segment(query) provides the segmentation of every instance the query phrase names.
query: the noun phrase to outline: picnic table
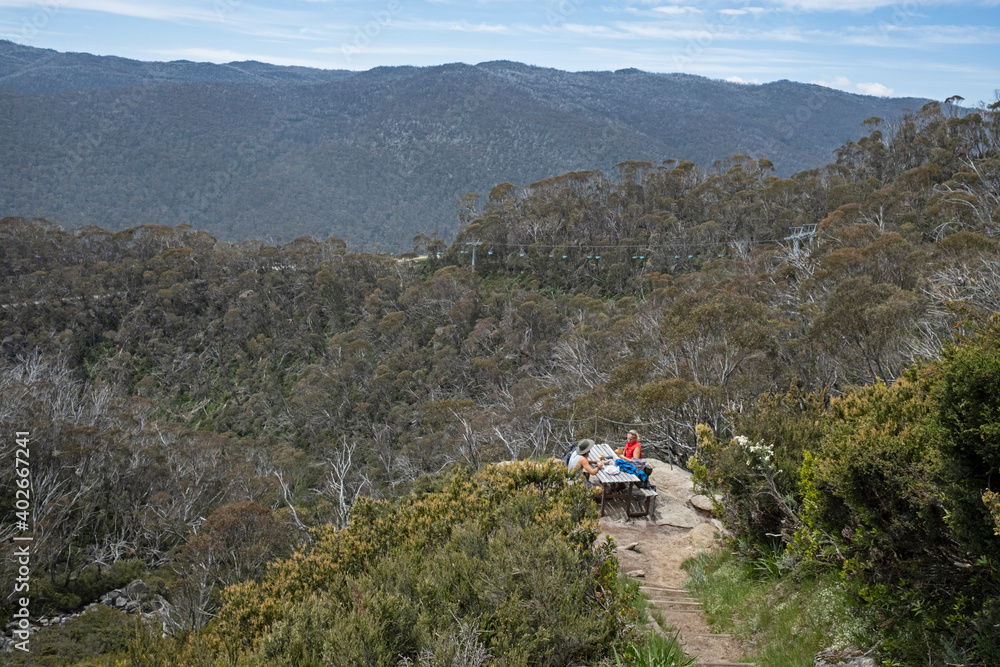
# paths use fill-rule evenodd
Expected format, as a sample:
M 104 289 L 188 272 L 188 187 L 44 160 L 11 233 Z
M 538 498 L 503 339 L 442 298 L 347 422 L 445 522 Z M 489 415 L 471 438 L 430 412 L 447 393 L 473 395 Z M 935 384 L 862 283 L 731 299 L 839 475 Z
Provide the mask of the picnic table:
M 601 484 L 602 489 L 600 514 L 604 517 L 606 500 L 610 498 L 621 498 L 626 499 L 626 515 L 631 518 L 649 516 L 651 500 L 658 494 L 654 490 L 638 488 L 639 477 L 630 473 L 620 472 L 616 474 L 611 474 L 601 468 L 596 475 Z M 595 463 L 603 459 L 609 460 L 613 463 L 618 457 L 609 444 L 601 443 L 593 446 L 588 454 L 588 460 Z M 632 511 L 633 500 L 639 503 L 640 511 Z

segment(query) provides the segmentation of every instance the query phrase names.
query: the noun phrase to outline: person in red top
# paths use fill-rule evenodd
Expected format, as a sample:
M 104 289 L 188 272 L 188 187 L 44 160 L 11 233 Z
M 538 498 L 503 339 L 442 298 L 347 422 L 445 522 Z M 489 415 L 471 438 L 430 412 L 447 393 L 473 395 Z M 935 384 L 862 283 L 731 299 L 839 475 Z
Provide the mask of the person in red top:
M 637 431 L 631 429 L 627 436 L 627 441 L 624 447 L 616 450 L 616 453 L 623 458 L 629 460 L 642 458 L 642 452 Z

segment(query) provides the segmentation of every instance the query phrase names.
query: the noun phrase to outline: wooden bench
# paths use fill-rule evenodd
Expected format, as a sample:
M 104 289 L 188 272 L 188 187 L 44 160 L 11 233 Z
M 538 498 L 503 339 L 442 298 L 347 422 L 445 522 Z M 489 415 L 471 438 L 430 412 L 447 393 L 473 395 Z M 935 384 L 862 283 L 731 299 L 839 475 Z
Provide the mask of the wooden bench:
M 633 497 L 642 507 L 642 511 L 633 513 L 630 505 L 627 509 L 627 515 L 630 517 L 640 517 L 649 516 L 651 508 L 651 503 L 658 495 L 656 491 L 651 489 L 646 489 L 635 487 L 632 490 Z

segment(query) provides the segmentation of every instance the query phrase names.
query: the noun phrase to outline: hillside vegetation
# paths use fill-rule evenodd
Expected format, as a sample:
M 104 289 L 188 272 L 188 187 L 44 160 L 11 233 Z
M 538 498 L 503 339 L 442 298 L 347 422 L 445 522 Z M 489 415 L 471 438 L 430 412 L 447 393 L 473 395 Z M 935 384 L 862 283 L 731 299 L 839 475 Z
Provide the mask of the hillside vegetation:
M 869 643 L 878 645 L 893 664 L 941 664 L 992 665 L 1000 662 L 1000 569 L 1000 508 L 995 491 L 999 459 L 995 435 L 1000 407 L 996 378 L 1000 367 L 1000 320 L 996 314 L 973 333 L 946 347 L 942 359 L 915 364 L 891 386 L 880 382 L 833 397 L 795 392 L 763 400 L 755 410 L 736 417 L 733 438 L 718 438 L 706 427 L 700 427 L 699 453 L 691 462 L 702 485 L 726 496 L 724 516 L 745 559 L 766 574 L 810 580 L 819 573 L 838 572 L 843 586 L 857 603 L 857 614 L 867 626 Z
M 868 136 L 840 147 L 836 164 L 781 179 L 766 160 L 737 156 L 706 170 L 692 163 L 622 163 L 614 173 L 574 172 L 520 188 L 501 183 L 483 203 L 465 198 L 456 242 L 418 236 L 422 260 L 348 252 L 340 239 L 228 243 L 187 227 L 142 226 L 116 232 L 90 227 L 69 231 L 42 220 L 1 220 L 0 423 L 7 432 L 31 431 L 34 498 L 33 611 L 71 610 L 143 572 L 159 579 L 174 606 L 176 628 L 199 629 L 246 590 L 292 595 L 295 575 L 264 568 L 275 557 L 302 564 L 336 546 L 351 510 L 392 504 L 456 462 L 478 471 L 488 462 L 560 454 L 580 436 L 620 441 L 629 425 L 639 427 L 647 452 L 681 463 L 697 452 L 707 485 L 730 463 L 735 434 L 776 444 L 775 503 L 752 491 L 765 477 L 744 469 L 745 487 L 726 489 L 734 502 L 730 523 L 753 553 L 766 533 L 781 534 L 800 559 L 841 566 L 861 605 L 876 609 L 888 655 L 908 655 L 898 637 L 922 637 L 907 618 L 928 618 L 928 635 L 951 642 L 977 665 L 993 650 L 976 625 L 996 611 L 970 590 L 995 591 L 996 543 L 983 495 L 992 482 L 991 324 L 1000 288 L 997 242 L 1000 106 L 959 118 L 932 104 L 892 122 L 871 121 Z M 434 635 L 463 637 L 480 608 L 472 605 L 448 627 L 417 623 L 413 651 Z M 257 644 L 229 649 L 255 651 L 269 642 L 283 656 L 293 638 L 250 618 Z M 0 468 L 4 515 L 14 508 L 12 466 Z M 931 605 L 927 574 L 945 572 L 947 595 Z M 318 594 L 299 620 L 344 600 Z M 302 651 L 320 652 L 329 626 L 302 640 Z M 569 550 L 565 577 L 592 557 Z M 10 590 L 16 570 L 8 559 L 0 585 Z M 811 226 L 816 233 L 788 241 L 789 228 Z M 196 641 L 222 636 L 217 623 Z M 920 531 L 948 530 L 923 543 Z M 970 413 L 969 395 L 986 407 Z
M 189 224 L 224 240 L 342 237 L 352 249 L 408 250 L 414 234 L 435 232 L 450 240 L 458 228 L 454 205 L 467 191 L 485 193 L 502 180 L 523 184 L 574 169 L 610 169 L 621 160 L 681 157 L 708 165 L 735 152 L 767 156 L 781 175 L 826 164 L 837 146 L 860 135 L 860 122 L 871 116 L 897 118 L 905 108 L 917 109 L 928 100 L 875 98 L 785 81 L 754 87 L 680 74 L 656 74 L 632 70 L 572 73 L 509 62 L 373 69 L 366 72 L 329 71 L 248 63 L 152 63 L 34 49 L 0 40 L 0 139 L 5 147 L 0 184 L 0 216 L 44 217 L 70 227 L 97 225 L 114 232 L 144 224 Z

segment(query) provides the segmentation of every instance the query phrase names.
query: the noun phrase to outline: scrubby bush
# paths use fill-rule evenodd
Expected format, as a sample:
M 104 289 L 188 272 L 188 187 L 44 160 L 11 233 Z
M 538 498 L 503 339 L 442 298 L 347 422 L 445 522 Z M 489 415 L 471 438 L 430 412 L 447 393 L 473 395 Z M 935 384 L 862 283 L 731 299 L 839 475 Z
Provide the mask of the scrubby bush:
M 118 561 L 109 566 L 88 565 L 82 568 L 72 577 L 63 577 L 56 579 L 50 576 L 33 577 L 30 583 L 33 605 L 37 604 L 39 612 L 43 615 L 67 614 L 78 611 L 83 605 L 95 601 L 104 593 L 125 586 L 133 580 L 143 577 L 147 572 L 146 563 L 136 559 Z M 5 623 L 10 620 L 9 613 L 0 615 L 0 623 Z
M 948 347 L 928 380 L 929 389 L 935 405 L 933 424 L 942 431 L 942 447 L 947 466 L 946 470 L 949 525 L 956 538 L 970 554 L 978 556 L 991 553 L 1000 558 L 994 522 L 983 502 L 984 491 L 1000 489 L 1000 480 L 997 476 L 1000 469 L 1000 316 L 995 316 L 980 332 L 966 339 L 962 344 Z
M 898 563 L 932 551 L 950 550 L 952 543 L 944 522 L 945 508 L 940 486 L 942 463 L 939 451 L 939 435 L 927 418 L 931 409 L 928 396 L 920 384 L 907 379 L 902 379 L 893 385 L 877 384 L 853 392 L 833 401 L 827 419 L 827 434 L 815 452 L 815 475 L 808 491 L 817 491 L 805 514 L 811 528 L 822 528 L 827 534 L 843 536 L 854 552 L 862 551 L 873 556 L 865 559 L 864 567 L 878 570 L 898 568 Z
M 983 496 L 983 501 L 988 508 L 995 524 L 994 534 L 1000 536 L 1000 494 L 990 491 L 986 491 Z
M 852 604 L 852 597 L 839 582 L 838 572 L 829 568 L 823 569 L 798 568 L 780 579 L 762 578 L 746 565 L 746 560 L 725 550 L 717 550 L 686 561 L 684 567 L 690 575 L 685 585 L 702 601 L 705 612 L 716 631 L 735 634 L 750 651 L 746 658 L 758 665 L 773 667 L 811 665 L 816 652 L 832 646 L 870 646 L 878 636 L 868 617 L 860 615 Z
M 0 659 L 3 664 L 13 667 L 29 666 L 38 667 L 62 667 L 79 664 L 90 665 L 106 664 L 108 658 L 125 652 L 130 639 L 135 633 L 136 617 L 104 606 L 97 607 L 63 624 L 58 624 L 43 628 L 31 637 L 30 652 L 13 651 Z
M 801 524 L 800 513 L 802 498 L 800 471 L 806 449 L 819 441 L 822 433 L 819 421 L 824 412 L 826 400 L 822 395 L 804 394 L 794 386 L 784 395 L 761 396 L 757 403 L 743 413 L 733 415 L 735 438 L 718 438 L 708 426 L 698 426 L 698 452 L 689 462 L 696 484 L 706 492 L 722 493 L 723 500 L 718 509 L 727 528 L 740 538 L 744 553 L 756 557 L 771 555 L 792 537 Z
M 623 655 L 615 654 L 615 666 L 631 665 L 635 667 L 687 667 L 695 663 L 695 659 L 686 657 L 676 634 L 670 638 L 659 634 L 649 634 L 642 642 L 630 645 Z
M 420 484 L 414 493 L 396 501 L 362 500 L 355 506 L 350 524 L 341 530 L 329 528 L 317 532 L 313 547 L 274 564 L 260 582 L 245 582 L 226 588 L 218 620 L 186 642 L 159 646 L 178 661 L 196 664 L 211 654 L 248 664 L 287 665 L 314 664 L 345 665 L 451 664 L 455 655 L 486 657 L 495 665 L 559 665 L 604 659 L 635 637 L 637 587 L 621 578 L 610 542 L 594 547 L 597 534 L 596 510 L 589 491 L 569 478 L 559 461 L 525 461 L 491 466 L 473 475 L 463 468 Z
M 1000 664 L 1000 540 L 996 489 L 1000 452 L 1000 317 L 995 316 L 975 333 L 945 348 L 940 359 L 915 365 L 893 384 L 878 383 L 853 390 L 830 401 L 826 410 L 817 409 L 789 444 L 772 425 L 787 422 L 786 404 L 770 397 L 741 426 L 761 439 L 740 436 L 725 443 L 704 426 L 699 431 L 700 452 L 693 462 L 698 482 L 726 494 L 724 517 L 749 556 L 761 560 L 767 536 L 780 534 L 790 553 L 809 567 L 824 563 L 839 570 L 842 581 L 865 618 L 877 620 L 885 656 L 908 664 L 931 657 L 971 665 Z M 799 457 L 797 481 L 790 475 L 794 458 Z

